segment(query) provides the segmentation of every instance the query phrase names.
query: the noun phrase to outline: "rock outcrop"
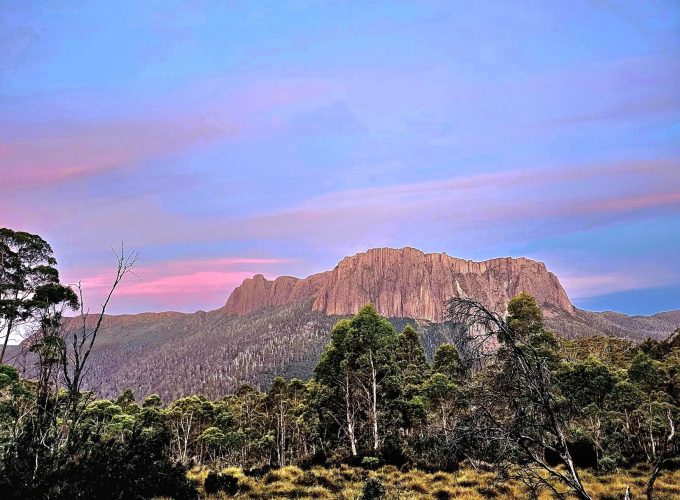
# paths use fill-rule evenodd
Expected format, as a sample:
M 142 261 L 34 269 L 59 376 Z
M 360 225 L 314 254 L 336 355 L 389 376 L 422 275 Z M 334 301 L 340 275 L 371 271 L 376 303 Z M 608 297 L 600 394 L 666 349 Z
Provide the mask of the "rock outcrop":
M 285 276 L 270 281 L 259 275 L 247 280 L 233 291 L 223 309 L 226 313 L 244 315 L 269 306 L 278 306 L 312 299 L 312 309 L 330 315 L 343 315 L 354 314 L 366 303 L 373 303 L 381 314 L 388 317 L 407 317 L 438 322 L 443 320 L 445 300 L 463 296 L 477 299 L 497 310 L 503 310 L 512 297 L 523 291 L 534 295 L 547 316 L 573 314 L 574 309 L 556 276 L 548 271 L 543 263 L 524 258 L 500 258 L 479 262 L 455 258 L 443 253 L 425 253 L 413 248 L 394 249 L 381 247 L 343 259 L 333 270 L 301 279 Z

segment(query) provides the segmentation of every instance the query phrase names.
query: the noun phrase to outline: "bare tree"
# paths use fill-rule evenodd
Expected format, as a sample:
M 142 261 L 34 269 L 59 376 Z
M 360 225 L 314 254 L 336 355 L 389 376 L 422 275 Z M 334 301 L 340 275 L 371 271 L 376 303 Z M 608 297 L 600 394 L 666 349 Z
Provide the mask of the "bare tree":
M 83 380 L 87 372 L 86 364 L 90 356 L 100 329 L 103 323 L 108 305 L 116 289 L 126 275 L 133 272 L 132 270 L 138 258 L 136 252 L 126 252 L 123 242 L 119 251 L 113 250 L 117 261 L 115 278 L 93 322 L 91 321 L 90 311 L 85 307 L 83 299 L 83 290 L 80 281 L 76 286 L 78 293 L 80 305 L 80 317 L 81 327 L 69 333 L 70 337 L 70 348 L 62 349 L 61 365 L 64 383 L 69 395 L 70 417 L 76 420 Z
M 652 500 L 655 482 L 659 475 L 662 468 L 672 456 L 674 451 L 675 445 L 674 439 L 676 434 L 673 417 L 670 409 L 668 409 L 667 414 L 668 428 L 667 426 L 668 433 L 663 443 L 663 447 L 656 459 L 651 473 L 646 484 L 646 495 L 648 500 Z
M 117 258 L 117 270 L 113 283 L 94 324 L 88 321 L 82 298 L 82 290 L 79 285 L 80 296 L 76 294 L 71 288 L 57 283 L 50 283 L 37 287 L 33 298 L 36 318 L 39 328 L 24 344 L 25 353 L 35 355 L 36 389 L 35 415 L 30 422 L 30 441 L 26 450 L 20 450 L 32 454 L 33 480 L 40 473 L 42 464 L 49 462 L 61 448 L 73 444 L 73 434 L 71 430 L 76 427 L 82 410 L 91 395 L 81 393 L 83 375 L 108 305 L 115 290 L 125 275 L 131 271 L 137 257 L 135 253 L 127 253 L 122 243 L 120 253 L 114 251 Z M 66 309 L 76 310 L 80 307 L 83 328 L 74 332 L 64 331 L 63 316 Z M 66 390 L 66 396 L 60 391 L 63 386 Z M 70 337 L 71 347 L 66 345 Z
M 489 309 L 478 301 L 466 298 L 454 298 L 447 303 L 448 319 L 456 325 L 455 333 L 467 337 L 459 343 L 467 346 L 466 355 L 470 357 L 474 366 L 483 366 L 495 375 L 495 387 L 488 388 L 493 393 L 476 397 L 474 402 L 479 419 L 477 423 L 482 426 L 484 435 L 501 443 L 499 449 L 509 445 L 534 467 L 565 485 L 583 500 L 591 499 L 582 482 L 567 445 L 567 420 L 559 409 L 550 369 L 550 357 L 537 339 L 542 333 L 542 318 L 533 298 L 529 296 L 520 296 L 516 299 L 526 300 L 530 309 L 538 312 L 524 321 L 535 334 L 528 335 L 511 326 L 502 315 Z M 528 479 L 541 482 L 558 496 L 564 496 L 532 468 L 524 470 Z M 546 450 L 551 451 L 565 468 L 566 472 L 549 464 L 545 457 Z

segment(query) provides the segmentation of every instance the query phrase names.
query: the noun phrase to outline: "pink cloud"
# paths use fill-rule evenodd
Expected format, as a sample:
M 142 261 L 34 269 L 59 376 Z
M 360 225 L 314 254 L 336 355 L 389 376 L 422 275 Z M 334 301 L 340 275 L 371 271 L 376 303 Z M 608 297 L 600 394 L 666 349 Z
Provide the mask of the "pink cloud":
M 662 286 L 673 282 L 674 277 L 665 272 L 659 272 L 631 273 L 616 271 L 596 274 L 578 275 L 560 274 L 560 281 L 571 299 L 583 299 L 612 293 L 651 287 Z
M 111 169 L 133 166 L 151 158 L 166 157 L 202 143 L 237 134 L 239 127 L 226 121 L 222 123 L 203 119 L 165 120 L 159 117 L 155 120 L 145 119 L 132 119 L 114 122 L 106 122 L 88 126 L 66 125 L 60 128 L 53 128 L 0 146 L 0 154 L 3 158 L 0 173 L 3 179 L 1 190 L 8 190 L 43 185 L 76 177 L 92 175 Z
M 680 190 L 671 192 L 655 192 L 629 196 L 620 197 L 606 200 L 597 200 L 583 207 L 584 212 L 625 212 L 635 210 L 641 210 L 651 208 L 676 205 L 680 203 Z
M 128 275 L 116 291 L 112 304 L 113 310 L 142 311 L 145 307 L 160 305 L 166 308 L 177 308 L 185 311 L 219 307 L 225 302 L 230 292 L 244 280 L 264 270 L 267 277 L 272 275 L 265 271 L 275 265 L 289 262 L 283 259 L 257 258 L 237 258 L 162 261 L 147 265 L 135 266 L 133 274 Z M 63 282 L 74 284 L 79 281 L 84 289 L 85 304 L 94 310 L 102 302 L 113 281 L 113 267 L 109 270 L 97 268 L 83 269 L 70 269 L 62 275 Z
M 526 169 L 456 178 L 434 182 L 426 182 L 340 191 L 313 198 L 291 209 L 250 217 L 242 230 L 247 237 L 305 237 L 323 239 L 329 244 L 374 233 L 385 239 L 385 231 L 396 233 L 403 227 L 443 227 L 447 230 L 487 230 L 500 224 L 515 223 L 528 228 L 535 224 L 552 225 L 553 229 L 584 228 L 595 222 L 601 223 L 641 213 L 651 208 L 680 209 L 680 164 L 676 161 L 650 161 L 644 162 L 617 163 L 550 169 Z M 378 226 L 383 232 L 375 231 Z
M 0 144 L 0 158 L 9 157 L 13 151 L 13 147 L 8 144 Z
M 250 81 L 234 82 L 232 77 L 219 76 L 194 82 L 147 101 L 138 103 L 137 111 L 122 117 L 116 115 L 93 122 L 79 119 L 79 113 L 54 107 L 54 102 L 60 102 L 60 95 L 39 96 L 33 105 L 46 107 L 46 116 L 56 112 L 60 119 L 30 124 L 5 122 L 7 138 L 0 145 L 0 179 L 0 192 L 43 186 L 73 178 L 95 175 L 109 170 L 136 166 L 150 159 L 162 159 L 204 144 L 240 135 L 253 125 L 253 119 L 284 110 L 294 105 L 298 106 L 313 105 L 328 92 L 329 82 L 309 80 L 284 80 L 264 84 Z M 111 96 L 85 95 L 90 101 L 105 100 Z M 277 120 L 269 119 L 259 126 L 271 127 Z M 78 101 L 78 96 L 68 93 L 66 101 Z M 69 119 L 60 118 L 68 113 Z

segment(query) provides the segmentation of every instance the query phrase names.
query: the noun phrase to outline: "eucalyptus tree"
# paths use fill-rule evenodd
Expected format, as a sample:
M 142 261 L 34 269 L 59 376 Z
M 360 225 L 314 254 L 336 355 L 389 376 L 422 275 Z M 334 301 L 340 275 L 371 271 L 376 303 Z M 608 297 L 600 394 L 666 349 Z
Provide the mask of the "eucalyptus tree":
M 333 420 L 346 437 L 352 456 L 357 456 L 360 450 L 378 453 L 384 436 L 383 432 L 390 422 L 384 422 L 382 416 L 392 401 L 398 399 L 401 388 L 398 373 L 397 356 L 399 339 L 394 327 L 377 313 L 375 307 L 369 304 L 361 309 L 353 318 L 339 321 L 333 329 L 331 340 L 315 370 L 315 380 L 325 387 L 329 396 L 326 400 L 327 406 L 323 411 L 324 418 Z
M 57 263 L 50 245 L 40 236 L 7 228 L 0 228 L 0 326 L 4 335 L 2 347 L 0 354 L 0 364 L 4 361 L 7 344 L 10 338 L 22 324 L 31 320 L 35 311 L 41 304 L 34 301 L 36 290 L 47 285 L 55 285 L 59 283 L 59 273 L 55 267 Z
M 281 377 L 276 377 L 266 395 L 264 407 L 268 417 L 268 427 L 274 431 L 274 444 L 275 462 L 277 466 L 282 467 L 291 463 L 297 458 L 303 458 L 307 453 L 307 436 L 310 430 L 306 428 L 304 416 L 306 412 L 307 396 L 307 386 L 297 378 L 287 381 Z
M 420 385 L 428 374 L 429 368 L 423 347 L 417 332 L 411 325 L 407 325 L 397 338 L 397 361 L 403 380 L 406 385 Z
M 433 361 L 432 370 L 433 373 L 439 373 L 444 375 L 455 381 L 459 380 L 464 375 L 464 370 L 458 350 L 453 344 L 442 344 L 436 349 Z

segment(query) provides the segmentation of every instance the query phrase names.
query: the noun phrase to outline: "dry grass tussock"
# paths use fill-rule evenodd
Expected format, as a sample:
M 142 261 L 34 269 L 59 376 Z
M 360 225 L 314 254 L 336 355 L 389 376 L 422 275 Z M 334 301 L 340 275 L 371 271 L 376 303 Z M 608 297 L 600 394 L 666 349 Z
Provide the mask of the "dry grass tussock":
M 502 480 L 492 472 L 464 469 L 453 473 L 441 472 L 430 473 L 419 470 L 401 471 L 394 467 L 388 466 L 372 471 L 345 466 L 333 468 L 315 467 L 305 470 L 295 466 L 290 466 L 270 471 L 260 476 L 251 477 L 238 468 L 227 468 L 218 472 L 236 477 L 238 481 L 238 491 L 233 497 L 221 492 L 206 496 L 203 485 L 209 471 L 205 468 L 194 468 L 189 473 L 189 477 L 198 481 L 203 497 L 212 499 L 235 498 L 253 499 L 259 498 L 340 499 L 359 499 L 364 485 L 370 477 L 379 479 L 385 487 L 387 500 L 432 499 L 442 499 L 482 500 L 490 498 L 507 499 L 525 499 L 530 497 L 526 488 L 519 480 Z M 647 471 L 636 469 L 609 474 L 598 475 L 585 471 L 581 474 L 594 499 L 622 499 L 627 485 L 630 484 L 634 498 L 643 498 Z M 656 499 L 680 499 L 680 471 L 662 473 L 656 483 Z M 538 495 L 541 500 L 552 498 L 551 492 L 544 490 Z

